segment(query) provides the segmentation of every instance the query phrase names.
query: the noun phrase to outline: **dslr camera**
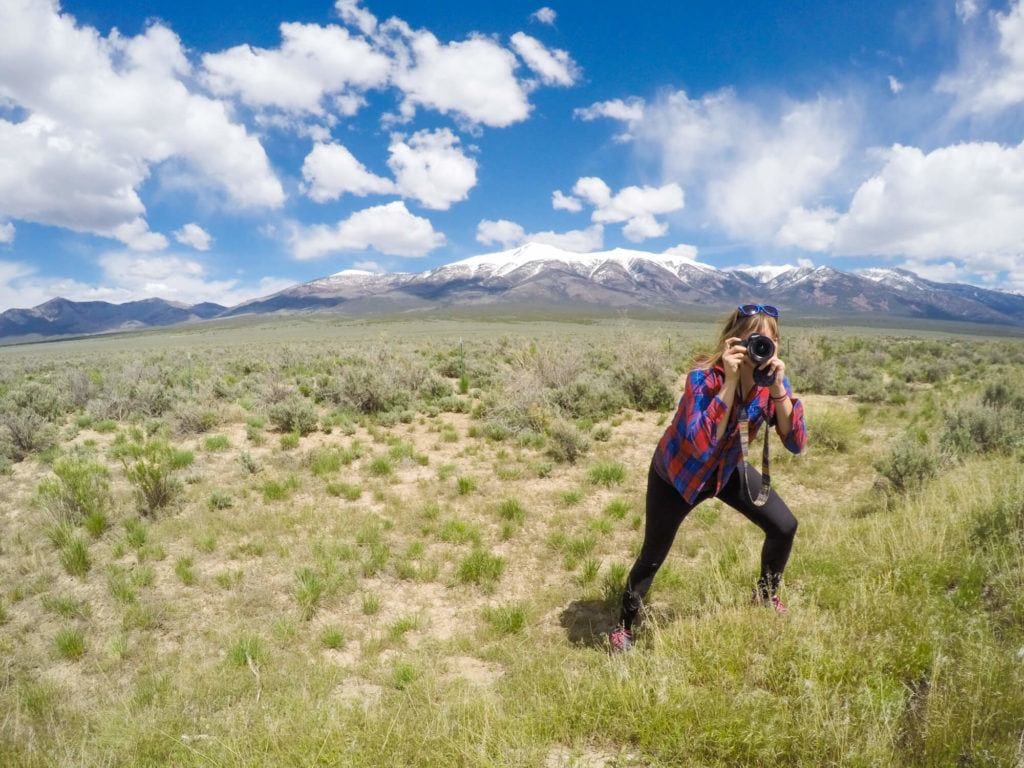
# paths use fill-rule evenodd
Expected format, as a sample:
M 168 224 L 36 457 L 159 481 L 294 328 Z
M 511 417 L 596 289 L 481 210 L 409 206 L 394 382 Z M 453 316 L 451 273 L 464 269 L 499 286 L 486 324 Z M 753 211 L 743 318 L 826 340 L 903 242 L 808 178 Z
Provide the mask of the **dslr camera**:
M 760 368 L 761 365 L 773 357 L 776 352 L 776 346 L 771 337 L 758 333 L 754 333 L 739 343 L 747 349 L 747 355 L 755 366 L 753 377 L 754 383 L 759 386 L 769 386 L 775 381 L 775 373 Z

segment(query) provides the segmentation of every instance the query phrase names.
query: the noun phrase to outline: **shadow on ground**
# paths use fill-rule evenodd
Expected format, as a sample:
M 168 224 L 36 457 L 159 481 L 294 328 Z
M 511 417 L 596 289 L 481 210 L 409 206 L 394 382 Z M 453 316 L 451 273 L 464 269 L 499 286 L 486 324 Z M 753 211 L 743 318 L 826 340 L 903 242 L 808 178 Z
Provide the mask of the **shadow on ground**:
M 606 645 L 608 634 L 618 621 L 618 607 L 612 608 L 603 600 L 592 599 L 590 600 L 577 600 L 570 603 L 559 615 L 559 623 L 565 629 L 570 643 L 591 647 L 600 647 Z

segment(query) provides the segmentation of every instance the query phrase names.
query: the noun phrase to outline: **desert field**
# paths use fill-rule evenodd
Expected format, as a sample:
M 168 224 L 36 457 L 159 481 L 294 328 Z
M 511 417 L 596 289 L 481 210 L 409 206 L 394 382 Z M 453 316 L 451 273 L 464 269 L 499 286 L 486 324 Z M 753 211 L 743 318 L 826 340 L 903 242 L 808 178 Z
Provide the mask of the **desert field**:
M 633 654 L 610 656 L 606 638 L 642 537 L 646 473 L 654 446 L 674 413 L 693 354 L 712 343 L 717 328 L 708 321 L 626 320 L 349 319 L 325 317 L 182 327 L 142 333 L 0 348 L 0 759 L 9 766 L 1016 766 L 1024 758 L 1024 339 L 898 329 L 783 325 L 782 359 L 808 417 L 808 450 L 793 456 L 772 436 L 773 484 L 801 523 L 781 592 L 791 611 L 784 617 L 749 604 L 764 534 L 717 499 L 695 508 L 653 584 Z

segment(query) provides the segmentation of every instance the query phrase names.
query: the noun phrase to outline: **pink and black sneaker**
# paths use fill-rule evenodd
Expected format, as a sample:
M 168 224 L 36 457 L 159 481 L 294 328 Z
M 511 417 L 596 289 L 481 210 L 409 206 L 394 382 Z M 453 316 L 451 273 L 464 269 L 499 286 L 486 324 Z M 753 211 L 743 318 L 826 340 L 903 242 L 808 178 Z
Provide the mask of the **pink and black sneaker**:
M 755 589 L 752 596 L 751 605 L 761 605 L 772 608 L 777 614 L 784 614 L 788 613 L 788 608 L 776 594 L 767 599 L 757 593 L 759 592 Z
M 609 641 L 612 653 L 623 653 L 631 651 L 634 647 L 633 634 L 622 625 L 619 625 L 609 633 Z

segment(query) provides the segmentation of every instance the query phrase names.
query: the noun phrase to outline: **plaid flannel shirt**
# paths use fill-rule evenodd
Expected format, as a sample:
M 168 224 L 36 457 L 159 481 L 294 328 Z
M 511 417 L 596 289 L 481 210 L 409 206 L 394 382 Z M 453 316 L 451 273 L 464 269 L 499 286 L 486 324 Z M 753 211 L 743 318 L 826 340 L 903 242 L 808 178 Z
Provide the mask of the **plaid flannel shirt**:
M 775 402 L 771 400 L 769 387 L 754 386 L 743 404 L 739 403 L 738 390 L 729 416 L 730 422 L 720 442 L 717 437 L 718 425 L 728 408 L 718 394 L 724 383 L 724 370 L 720 364 L 711 368 L 692 370 L 689 374 L 673 420 L 659 441 L 654 458 L 655 471 L 665 480 L 674 486 L 686 502 L 692 504 L 709 480 L 715 483 L 716 496 L 741 460 L 741 449 L 738 430 L 739 408 L 746 407 L 749 423 L 749 444 L 753 445 L 760 425 L 767 420 L 770 425 L 775 425 Z M 788 377 L 783 376 L 783 385 L 792 402 L 791 430 L 781 440 L 790 453 L 798 454 L 804 450 L 807 435 L 802 401 L 793 397 Z M 711 479 L 717 471 L 717 482 Z

